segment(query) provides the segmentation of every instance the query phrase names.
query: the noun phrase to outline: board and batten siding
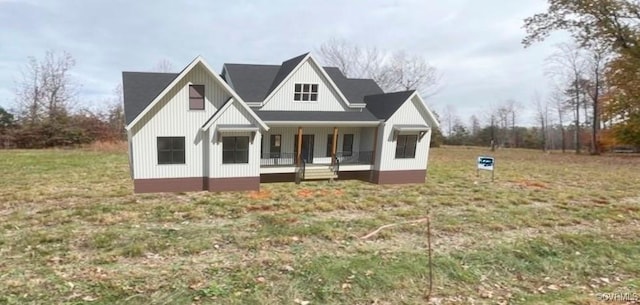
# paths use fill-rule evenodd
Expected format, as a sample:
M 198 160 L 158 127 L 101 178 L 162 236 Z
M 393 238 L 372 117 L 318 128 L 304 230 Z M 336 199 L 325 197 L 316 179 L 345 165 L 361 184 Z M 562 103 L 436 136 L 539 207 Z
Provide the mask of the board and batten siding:
M 331 158 L 326 156 L 327 136 L 333 133 L 333 127 L 303 127 L 302 135 L 314 135 L 314 159 L 313 163 L 324 164 L 331 163 Z M 273 127 L 263 135 L 263 152 L 266 160 L 270 152 L 270 135 L 282 135 L 281 146 L 281 153 L 293 153 L 295 149 L 294 145 L 298 130 L 298 127 Z M 338 133 L 337 150 L 339 153 L 342 149 L 344 134 L 354 134 L 353 153 L 360 151 L 361 131 L 362 128 L 356 127 L 338 127 Z
M 209 144 L 211 142 L 209 158 L 209 178 L 255 177 L 260 176 L 260 143 L 261 135 L 260 131 L 255 133 L 255 138 L 252 138 L 252 132 L 226 132 L 219 134 L 216 128 L 220 125 L 248 125 L 257 126 L 253 119 L 246 109 L 240 106 L 238 102 L 234 102 L 209 129 Z M 226 136 L 232 137 L 239 136 L 246 136 L 250 137 L 249 150 L 249 158 L 248 163 L 224 164 L 222 162 L 223 151 L 222 138 Z
M 339 95 L 336 91 L 313 63 L 307 60 L 291 76 L 273 95 L 270 100 L 266 102 L 260 110 L 297 111 L 343 111 L 347 110 L 346 101 L 342 101 Z M 294 92 L 296 83 L 318 84 L 318 101 L 294 101 Z
M 230 96 L 206 70 L 204 66 L 198 64 L 163 97 L 131 130 L 133 169 L 133 179 L 203 177 L 204 173 L 203 154 L 203 146 L 206 142 L 200 129 L 204 122 L 216 112 Z M 177 164 L 159 165 L 157 158 L 157 137 L 185 137 L 185 164 Z M 205 110 L 189 110 L 189 84 L 205 85 Z
M 376 157 L 375 170 L 386 171 L 415 170 L 422 170 L 427 168 L 429 145 L 431 134 L 431 129 L 417 142 L 416 149 L 415 158 L 409 158 L 395 159 L 395 152 L 397 143 L 393 136 L 393 124 L 408 125 L 422 124 L 429 125 L 425 120 L 416 104 L 421 102 L 416 96 L 410 101 L 405 102 L 384 124 L 384 127 L 379 128 L 379 133 L 378 138 L 379 148 Z

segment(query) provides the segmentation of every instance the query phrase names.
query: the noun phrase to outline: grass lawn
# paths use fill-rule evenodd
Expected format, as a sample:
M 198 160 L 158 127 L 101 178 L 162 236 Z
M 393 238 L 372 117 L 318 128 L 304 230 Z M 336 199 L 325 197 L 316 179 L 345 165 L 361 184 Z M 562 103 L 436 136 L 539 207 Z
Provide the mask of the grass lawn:
M 485 148 L 433 148 L 426 183 L 419 185 L 381 186 L 357 181 L 264 184 L 260 193 L 222 193 L 132 194 L 126 153 L 72 150 L 0 151 L 0 304 L 423 304 L 429 275 L 425 224 L 390 227 L 366 241 L 359 238 L 386 224 L 431 217 L 433 251 L 433 304 L 617 304 L 597 299 L 597 293 L 614 292 L 640 297 L 640 158 L 577 156 L 516 149 L 496 151 L 496 180 L 492 183 L 488 171 L 476 177 L 475 156 L 489 153 Z

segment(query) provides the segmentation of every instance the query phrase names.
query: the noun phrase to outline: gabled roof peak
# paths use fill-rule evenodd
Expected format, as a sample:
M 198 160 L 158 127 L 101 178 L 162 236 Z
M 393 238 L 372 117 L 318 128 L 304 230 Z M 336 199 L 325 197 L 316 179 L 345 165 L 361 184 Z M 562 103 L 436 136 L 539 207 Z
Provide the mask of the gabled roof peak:
M 273 90 L 279 86 L 303 60 L 305 60 L 310 54 L 308 51 L 307 53 L 300 55 L 282 62 L 281 66 L 272 83 L 271 86 L 267 92 L 265 97 L 270 95 Z

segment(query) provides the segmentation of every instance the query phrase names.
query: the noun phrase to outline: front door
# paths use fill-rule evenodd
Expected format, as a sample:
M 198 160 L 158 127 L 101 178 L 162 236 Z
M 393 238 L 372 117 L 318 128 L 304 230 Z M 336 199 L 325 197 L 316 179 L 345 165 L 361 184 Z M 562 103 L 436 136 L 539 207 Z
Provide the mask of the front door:
M 302 135 L 301 156 L 303 160 L 307 163 L 313 163 L 314 147 L 314 135 Z M 294 153 L 297 157 L 298 143 L 298 137 L 299 136 L 295 135 L 294 146 Z

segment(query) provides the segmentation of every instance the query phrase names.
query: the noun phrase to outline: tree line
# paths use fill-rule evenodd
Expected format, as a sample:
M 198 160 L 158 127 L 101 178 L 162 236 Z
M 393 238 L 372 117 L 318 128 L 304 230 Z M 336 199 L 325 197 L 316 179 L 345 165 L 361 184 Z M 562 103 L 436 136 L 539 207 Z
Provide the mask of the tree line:
M 121 141 L 125 139 L 124 124 L 124 116 L 121 85 L 116 88 L 113 99 L 98 102 L 97 110 L 91 110 L 79 102 L 78 90 L 81 84 L 77 83 L 71 74 L 75 61 L 71 54 L 64 52 L 47 51 L 42 58 L 29 57 L 15 88 L 15 109 L 5 109 L 0 106 L 0 148 L 44 148 L 66 146 L 73 146 L 91 143 L 95 141 Z
M 552 139 L 551 134 L 554 125 L 561 127 L 564 134 L 566 126 L 572 128 L 574 145 L 577 153 L 581 153 L 581 148 L 587 146 L 591 153 L 597 154 L 604 148 L 619 145 L 640 146 L 640 49 L 640 2 L 632 0 L 548 0 L 547 10 L 524 19 L 524 27 L 527 33 L 522 43 L 527 47 L 544 40 L 554 31 L 564 31 L 570 33 L 573 41 L 558 46 L 556 54 L 549 58 L 546 72 L 552 79 L 555 90 L 548 98 L 536 100 L 537 118 L 545 148 Z M 586 139 L 585 132 L 589 135 Z

